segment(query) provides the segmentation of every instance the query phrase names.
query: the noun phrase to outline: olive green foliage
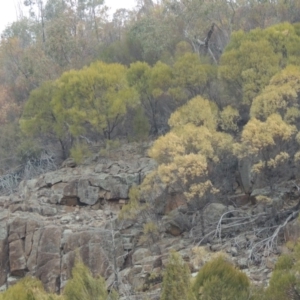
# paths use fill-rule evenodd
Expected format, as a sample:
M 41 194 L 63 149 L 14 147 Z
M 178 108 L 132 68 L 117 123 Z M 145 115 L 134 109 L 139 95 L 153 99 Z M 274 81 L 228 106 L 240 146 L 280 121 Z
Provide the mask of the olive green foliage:
M 299 105 L 300 85 L 300 71 L 298 66 L 290 65 L 272 77 L 269 83 L 265 88 L 253 101 L 250 112 L 251 116 L 264 120 L 272 114 L 276 113 L 280 114 L 283 119 L 290 124 L 298 125 L 300 117 Z
M 163 277 L 162 289 L 161 296 L 160 300 L 183 300 L 181 299 L 190 300 L 195 300 L 194 296 L 191 289 L 191 280 L 190 271 L 186 263 L 185 263 L 178 252 L 172 251 L 170 254 L 169 258 Z
M 236 269 L 232 264 L 228 262 L 222 257 L 219 257 L 205 264 L 201 269 L 196 277 L 192 288 L 196 299 L 203 300 L 241 300 L 248 299 L 250 288 L 250 283 L 248 278 L 246 274 Z
M 174 40 L 173 34 L 170 34 L 173 30 L 171 21 L 165 13 L 162 7 L 147 7 L 147 2 L 145 2 L 144 8 L 147 12 L 146 14 L 142 14 L 138 19 L 136 23 L 130 28 L 128 35 L 132 43 L 139 49 L 138 53 L 140 54 L 141 59 L 149 63 L 154 64 L 157 60 L 165 58 L 166 61 L 175 47 L 176 41 L 176 36 Z
M 130 86 L 131 86 L 137 90 L 145 113 L 150 121 L 153 133 L 157 133 L 159 128 L 158 121 L 163 118 L 162 111 L 159 107 L 161 107 L 164 98 L 168 96 L 168 92 L 172 82 L 172 70 L 168 65 L 159 61 L 151 68 L 147 63 L 143 62 L 136 62 L 131 64 L 129 69 L 127 73 L 127 78 Z
M 53 108 L 53 99 L 57 90 L 56 87 L 55 82 L 51 81 L 45 81 L 42 85 L 31 92 L 29 98 L 24 107 L 22 116 L 19 122 L 21 130 L 28 138 L 43 137 L 46 139 L 51 138 L 55 138 L 60 141 L 60 143 L 63 156 L 66 158 L 69 146 L 68 142 L 70 135 L 69 125 L 67 121 L 56 114 Z M 63 111 L 59 112 L 63 114 Z
M 41 282 L 39 280 L 32 277 L 25 277 L 17 283 L 9 288 L 8 290 L 1 294 L 0 295 L 0 299 L 3 300 L 61 300 L 59 299 L 64 300 L 64 297 L 53 294 L 46 293 Z
M 102 277 L 96 278 L 93 277 L 90 271 L 81 261 L 77 261 L 74 266 L 72 270 L 72 277 L 67 283 L 64 289 L 64 296 L 66 300 L 107 300 L 108 296 L 105 280 Z
M 208 82 L 214 78 L 216 74 L 216 68 L 206 62 L 202 61 L 198 54 L 187 52 L 182 55 L 177 57 L 172 69 L 173 77 L 173 84 L 170 90 L 170 94 L 180 103 L 191 98 L 195 97 L 197 95 L 203 95 L 207 90 Z
M 23 131 L 29 135 L 48 134 L 54 134 L 58 136 L 58 137 L 62 137 L 66 128 L 63 123 L 58 120 L 53 113 L 51 102 L 53 98 L 55 89 L 54 83 L 51 81 L 46 81 L 38 88 L 32 91 L 26 104 L 23 111 L 22 117 L 20 121 L 20 126 Z
M 137 95 L 133 89 L 128 86 L 126 78 L 126 67 L 119 64 L 106 64 L 100 61 L 98 61 L 78 71 L 72 70 L 62 75 L 56 82 L 57 91 L 52 100 L 53 110 L 58 119 L 68 123 L 69 130 L 74 137 L 84 132 L 84 123 L 89 123 L 94 130 L 99 133 L 103 132 L 106 138 L 110 139 L 113 131 L 127 111 L 127 107 L 135 107 L 138 103 Z
M 138 141 L 146 140 L 149 135 L 150 128 L 150 124 L 142 107 L 138 107 L 133 118 L 133 129 L 134 139 Z
M 51 134 L 60 139 L 65 139 L 69 136 L 76 137 L 85 133 L 87 123 L 96 132 L 102 134 L 109 140 L 113 131 L 125 115 L 129 107 L 135 107 L 138 103 L 136 92 L 127 85 L 126 74 L 126 68 L 118 64 L 106 64 L 102 62 L 95 62 L 88 67 L 78 70 L 72 70 L 63 74 L 59 79 L 54 82 L 46 82 L 40 87 L 32 91 L 28 101 L 25 106 L 23 115 L 20 121 L 21 128 L 25 133 L 33 135 L 42 134 Z
M 230 42 L 221 58 L 219 73 L 221 79 L 227 84 L 229 91 L 240 104 L 242 102 L 250 106 L 252 101 L 263 89 L 269 82 L 273 75 L 288 64 L 300 65 L 300 57 L 298 47 L 300 40 L 300 36 L 298 35 L 294 26 L 287 23 L 283 23 L 264 29 L 256 29 L 247 33 L 240 31 L 233 33 Z

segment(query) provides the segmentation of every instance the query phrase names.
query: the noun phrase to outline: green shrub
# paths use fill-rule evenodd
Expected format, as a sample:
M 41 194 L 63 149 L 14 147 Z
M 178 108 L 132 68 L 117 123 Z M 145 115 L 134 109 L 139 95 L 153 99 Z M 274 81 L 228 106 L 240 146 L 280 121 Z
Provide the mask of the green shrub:
M 195 299 L 192 293 L 190 281 L 190 271 L 186 263 L 185 263 L 178 252 L 172 251 L 170 254 L 169 260 L 164 273 L 162 287 L 162 291 L 160 300 L 193 300 Z
M 233 265 L 228 262 L 222 257 L 218 257 L 204 265 L 196 277 L 195 281 L 193 285 L 193 291 L 197 299 L 206 300 L 244 300 L 248 298 L 250 284 L 249 280 L 246 275 L 242 272 L 236 269 Z
M 289 270 L 293 267 L 294 261 L 293 262 L 293 257 L 290 255 L 285 254 L 285 255 L 280 256 L 278 260 L 277 261 L 275 268 L 277 270 Z
M 293 299 L 297 299 L 300 291 L 298 282 L 296 274 L 297 258 L 297 254 L 299 247 L 297 244 L 294 248 L 294 251 L 289 254 L 285 254 L 279 257 L 276 264 L 275 269 L 272 274 L 268 287 L 265 292 L 265 296 L 267 300 L 278 300 Z
M 64 295 L 66 300 L 107 300 L 108 296 L 105 280 L 101 277 L 97 278 L 93 278 L 93 277 L 90 271 L 81 261 L 77 261 L 72 271 L 72 277 L 67 283 L 64 290 Z
M 0 295 L 0 299 L 3 300 L 64 300 L 63 296 L 59 296 L 54 294 L 47 294 L 44 289 L 42 284 L 38 279 L 31 277 L 25 277 L 17 283 L 9 288 L 9 289 Z
M 297 280 L 295 274 L 286 270 L 275 270 L 272 274 L 268 288 L 267 288 L 265 293 L 266 295 L 266 299 L 271 300 L 277 300 L 296 299 L 298 299 L 293 297 L 299 295 L 299 288 L 298 290 L 296 286 Z

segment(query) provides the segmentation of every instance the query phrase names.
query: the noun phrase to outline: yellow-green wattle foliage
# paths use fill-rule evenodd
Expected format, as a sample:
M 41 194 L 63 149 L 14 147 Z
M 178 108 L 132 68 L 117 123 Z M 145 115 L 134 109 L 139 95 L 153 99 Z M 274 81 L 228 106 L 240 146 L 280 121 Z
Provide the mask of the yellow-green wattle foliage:
M 108 138 L 110 138 L 111 133 L 120 120 L 126 113 L 128 108 L 132 108 L 137 106 L 139 101 L 136 91 L 128 85 L 126 76 L 127 72 L 127 68 L 119 64 L 108 64 L 98 61 L 80 70 L 71 70 L 62 74 L 62 76 L 54 82 L 46 82 L 31 93 L 26 105 L 20 122 L 22 130 L 28 134 L 49 133 L 53 133 L 59 138 L 63 137 L 68 133 L 75 137 L 85 132 L 85 125 L 88 124 L 97 132 L 101 133 L 105 132 Z
M 138 91 L 141 101 L 145 103 L 146 102 L 151 101 L 151 102 L 159 100 L 159 96 L 160 97 L 167 93 L 172 81 L 172 72 L 171 67 L 164 63 L 159 61 L 151 68 L 147 63 L 143 62 L 136 62 L 131 64 L 128 70 L 127 74 L 127 78 L 129 85 L 133 87 Z
M 172 86 L 170 89 L 170 93 L 180 104 L 183 101 L 201 94 L 202 95 L 206 90 L 207 84 L 212 78 L 216 77 L 216 69 L 211 65 L 202 61 L 201 60 L 198 54 L 189 52 L 184 54 L 181 56 L 177 57 L 172 69 Z
M 243 300 L 248 299 L 250 286 L 250 282 L 246 274 L 236 269 L 233 265 L 228 262 L 222 257 L 219 257 L 205 264 L 196 277 L 192 288 L 196 299 L 201 300 Z
M 20 126 L 23 132 L 29 135 L 35 135 L 47 133 L 47 134 L 52 133 L 59 137 L 62 137 L 64 128 L 62 123 L 61 125 L 53 114 L 51 105 L 51 101 L 54 95 L 55 90 L 54 81 L 46 81 L 38 88 L 32 91 L 29 98 L 24 107 L 23 113 L 20 122 Z
M 257 155 L 264 152 L 270 152 L 271 148 L 281 143 L 283 144 L 291 139 L 297 131 L 295 126 L 287 124 L 282 118 L 279 114 L 271 114 L 264 123 L 254 118 L 251 119 L 245 126 L 241 135 L 241 145 L 243 150 L 239 155 Z M 271 153 L 265 156 L 266 157 L 270 157 Z
M 220 111 L 219 118 L 220 118 L 219 123 L 223 131 L 228 132 L 236 132 L 238 131 L 238 127 L 237 122 L 239 121 L 240 117 L 238 110 L 229 105 L 225 107 L 224 108 L 221 112 Z
M 268 85 L 264 89 L 253 101 L 251 106 L 250 115 L 259 119 L 264 120 L 272 114 L 276 113 L 281 115 L 284 120 L 290 124 L 296 125 L 297 121 L 299 124 L 300 114 L 299 108 L 300 80 L 300 69 L 296 66 L 290 65 L 272 77 Z
M 226 83 L 230 94 L 233 94 L 238 102 L 242 102 L 248 105 L 250 105 L 253 99 L 268 83 L 270 79 L 279 69 L 279 57 L 273 51 L 271 45 L 264 39 L 256 41 L 248 40 L 243 40 L 237 48 L 227 51 L 222 55 L 219 70 L 219 75 L 222 81 Z M 238 38 L 242 33 L 233 34 L 233 39 Z
M 126 78 L 127 71 L 126 67 L 120 64 L 108 64 L 98 61 L 78 71 L 72 70 L 63 74 L 56 82 L 57 90 L 52 100 L 52 105 L 54 114 L 63 119 L 69 121 L 71 133 L 75 136 L 79 134 L 85 122 L 89 123 L 95 131 L 99 132 L 106 131 L 109 139 L 111 133 L 117 124 L 121 117 L 125 115 L 129 107 L 135 107 L 138 103 L 137 95 L 134 89 L 129 87 Z
M 228 133 L 217 131 L 218 120 L 218 108 L 214 103 L 199 96 L 197 96 L 181 107 L 170 116 L 169 123 L 171 131 L 164 136 L 159 137 L 154 143 L 152 147 L 149 151 L 149 155 L 157 161 L 159 165 L 156 171 L 156 175 L 160 178 L 161 182 L 167 185 L 172 186 L 180 187 L 187 200 L 198 200 L 207 195 L 211 194 L 215 194 L 219 191 L 212 184 L 210 174 L 213 170 L 212 165 L 218 164 L 218 162 L 230 154 L 232 154 L 232 147 L 233 139 Z M 144 181 L 141 188 L 146 188 L 149 175 Z
M 292 142 L 297 132 L 295 125 L 290 125 L 283 121 L 279 114 L 272 114 L 267 118 L 265 122 L 253 118 L 245 125 L 241 135 L 241 142 L 234 144 L 233 148 L 237 156 L 242 159 L 246 157 L 253 159 L 254 163 L 252 166 L 252 171 L 254 175 L 263 174 L 264 179 L 270 186 L 272 188 L 277 179 L 276 176 L 280 174 L 279 170 L 283 171 L 289 160 L 290 156 L 288 147 L 288 143 Z
M 171 67 L 164 63 L 159 61 L 152 67 L 144 62 L 136 62 L 131 64 L 127 72 L 127 78 L 129 85 L 135 89 L 138 93 L 140 101 L 147 115 L 151 122 L 152 127 L 157 133 L 158 129 L 158 117 L 159 113 L 158 108 L 159 102 L 164 101 L 165 97 L 167 97 L 169 93 L 168 92 L 171 85 L 172 79 L 172 72 Z
M 215 130 L 217 126 L 218 118 L 218 109 L 217 105 L 213 102 L 206 99 L 200 96 L 197 96 L 190 100 L 184 105 L 178 108 L 171 116 L 168 123 L 172 129 L 176 128 L 180 128 L 180 127 L 190 123 L 196 126 L 204 126 L 210 130 Z
M 288 23 L 281 23 L 265 29 L 255 29 L 247 33 L 240 31 L 232 33 L 230 42 L 220 60 L 219 74 L 220 78 L 226 85 L 230 94 L 235 96 L 238 105 L 241 101 L 248 106 L 251 105 L 253 99 L 263 91 L 264 87 L 268 85 L 271 78 L 280 70 L 284 68 L 289 64 L 300 66 L 300 55 L 298 50 L 300 41 L 300 37 L 297 33 L 296 27 Z

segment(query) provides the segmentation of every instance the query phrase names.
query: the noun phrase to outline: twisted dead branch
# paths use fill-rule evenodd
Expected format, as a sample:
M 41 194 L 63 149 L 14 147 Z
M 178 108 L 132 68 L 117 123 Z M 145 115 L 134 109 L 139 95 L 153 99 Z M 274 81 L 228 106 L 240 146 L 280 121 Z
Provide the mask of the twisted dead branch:
M 274 210 L 265 211 L 257 214 L 252 214 L 248 211 L 244 209 L 236 209 L 228 211 L 222 214 L 218 221 L 210 224 L 206 224 L 205 234 L 201 235 L 202 230 L 196 226 L 190 231 L 190 237 L 194 237 L 194 242 L 199 246 L 209 242 L 223 243 L 222 241 L 230 242 L 231 244 L 239 249 L 244 248 L 248 251 L 248 263 L 260 263 L 264 261 L 264 259 L 274 253 L 278 253 L 278 247 L 281 237 L 283 240 L 283 230 L 287 225 L 290 222 L 296 218 L 300 212 L 300 200 L 296 205 L 291 208 L 281 210 L 274 214 Z
M 32 178 L 47 172 L 52 171 L 58 169 L 55 162 L 54 155 L 49 154 L 45 152 L 41 154 L 40 158 L 32 159 L 28 160 L 25 164 L 20 165 L 17 167 L 7 172 L 4 175 L 0 176 L 0 195 L 7 195 L 12 193 L 16 191 L 20 182 L 23 180 L 28 180 Z
M 272 234 L 266 238 L 256 243 L 251 247 L 248 258 L 249 260 L 253 260 L 255 261 L 260 260 L 261 252 L 264 257 L 265 257 L 269 256 L 272 252 L 273 254 L 277 248 L 278 244 L 278 239 L 280 231 L 292 220 L 296 218 L 299 214 L 300 210 L 298 210 L 290 213 L 290 214 L 285 220 L 282 224 L 280 224 L 277 226 Z

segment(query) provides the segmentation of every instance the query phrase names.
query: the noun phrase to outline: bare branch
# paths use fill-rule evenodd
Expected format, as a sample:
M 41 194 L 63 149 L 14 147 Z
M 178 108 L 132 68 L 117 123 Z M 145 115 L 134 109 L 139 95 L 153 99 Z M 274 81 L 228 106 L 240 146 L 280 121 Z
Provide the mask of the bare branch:
M 296 211 L 292 212 L 286 219 L 283 223 L 276 227 L 274 233 L 270 236 L 254 244 L 249 254 L 248 258 L 251 260 L 257 258 L 257 253 L 262 250 L 263 250 L 263 255 L 265 256 L 269 256 L 277 247 L 278 236 L 281 230 L 282 229 L 286 226 L 288 222 L 295 218 L 296 218 L 300 211 L 300 209 Z

